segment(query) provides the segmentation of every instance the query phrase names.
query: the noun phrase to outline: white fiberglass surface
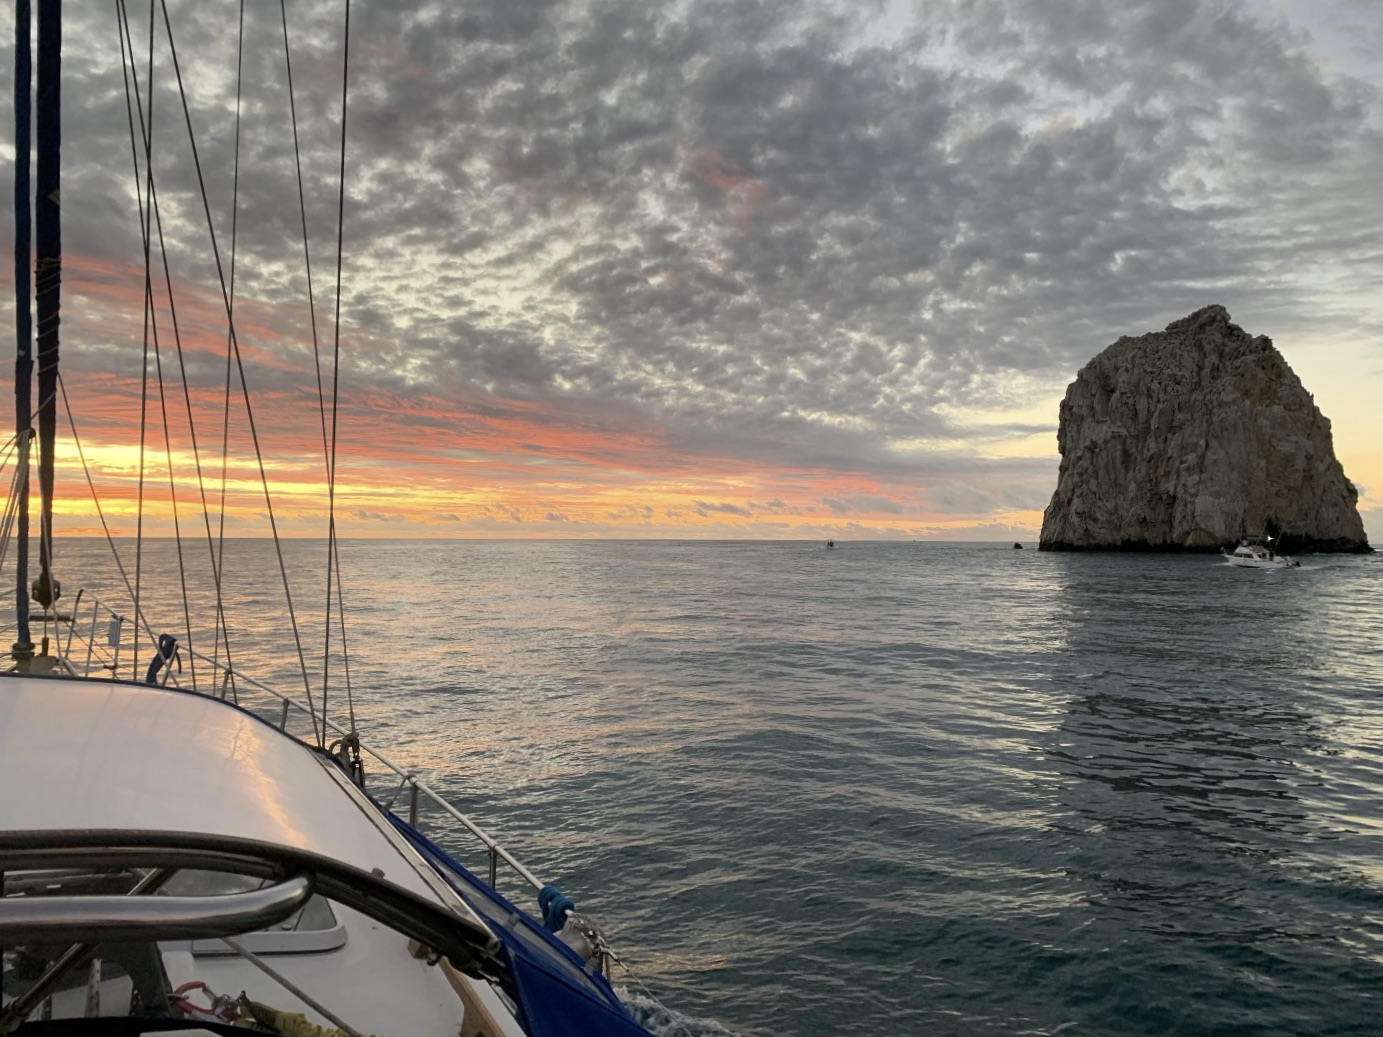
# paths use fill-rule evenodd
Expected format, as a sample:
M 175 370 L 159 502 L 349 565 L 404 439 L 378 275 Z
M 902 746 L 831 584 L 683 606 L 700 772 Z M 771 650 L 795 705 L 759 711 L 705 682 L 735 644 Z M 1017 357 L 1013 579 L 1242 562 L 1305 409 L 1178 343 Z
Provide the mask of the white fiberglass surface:
M 450 1035 L 463 1032 L 463 1005 L 448 984 L 442 971 L 409 954 L 407 939 L 343 905 L 334 906 L 350 935 L 341 948 L 329 953 L 283 954 L 269 958 L 273 969 L 358 1032 L 385 1035 Z M 172 987 L 191 981 L 202 981 L 214 992 L 234 997 L 244 991 L 252 1000 L 285 1011 L 301 1012 L 318 1025 L 328 1026 L 331 1022 L 272 978 L 240 957 L 234 956 L 176 953 L 163 955 Z
M 0 788 L 0 828 L 9 830 L 132 829 L 206 833 L 242 837 L 312 851 L 367 870 L 379 868 L 388 880 L 435 900 L 439 897 L 418 873 L 412 860 L 367 815 L 368 806 L 348 793 L 313 752 L 237 709 L 205 696 L 172 690 L 94 681 L 9 676 L 0 679 Z

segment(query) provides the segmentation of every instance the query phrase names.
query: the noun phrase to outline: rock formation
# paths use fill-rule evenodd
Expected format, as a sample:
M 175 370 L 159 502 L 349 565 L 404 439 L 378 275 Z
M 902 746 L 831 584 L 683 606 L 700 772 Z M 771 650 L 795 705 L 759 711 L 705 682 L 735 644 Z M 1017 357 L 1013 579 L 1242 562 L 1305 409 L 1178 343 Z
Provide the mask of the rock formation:
M 1330 424 L 1267 336 L 1252 337 L 1232 323 L 1225 308 L 1213 304 L 1168 325 L 1164 332 L 1120 338 L 1082 368 L 1061 405 L 1058 444 L 1062 456 L 1058 485 L 1044 516 L 1039 549 L 1211 550 L 1260 533 L 1277 536 L 1280 551 L 1370 551 L 1357 508 L 1357 492 L 1334 455 Z

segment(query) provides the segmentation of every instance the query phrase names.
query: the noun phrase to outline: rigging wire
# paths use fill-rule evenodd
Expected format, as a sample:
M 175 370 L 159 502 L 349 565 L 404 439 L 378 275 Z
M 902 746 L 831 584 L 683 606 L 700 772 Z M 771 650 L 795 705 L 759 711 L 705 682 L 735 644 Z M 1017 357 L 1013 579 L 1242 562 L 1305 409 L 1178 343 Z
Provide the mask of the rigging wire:
M 282 581 L 287 609 L 307 698 L 315 737 L 319 747 L 325 747 L 324 730 L 318 722 L 299 629 L 293 604 L 281 542 L 268 485 L 267 475 L 251 405 L 243 361 L 230 312 L 229 298 L 224 267 L 217 241 L 188 102 L 166 0 L 160 0 L 165 28 L 198 182 L 213 256 L 215 260 L 223 301 L 226 310 L 251 436 L 253 442 Z
M 332 575 L 334 569 L 336 582 L 336 605 L 340 626 L 341 647 L 351 732 L 356 730 L 346 637 L 339 565 L 334 524 L 334 473 L 336 430 L 336 383 L 339 360 L 339 299 L 341 283 L 341 231 L 344 191 L 344 157 L 346 134 L 346 82 L 349 54 L 349 2 L 346 11 L 346 29 L 343 62 L 343 82 L 340 178 L 339 182 L 337 260 L 337 330 L 333 363 L 333 405 L 330 437 L 328 431 L 326 398 L 323 384 L 320 343 L 316 315 L 303 177 L 289 34 L 285 0 L 280 0 L 285 62 L 296 171 L 314 362 L 321 423 L 323 455 L 328 485 L 329 511 L 325 630 L 324 637 L 322 689 L 322 714 L 324 725 L 327 718 L 330 668 L 332 604 Z
M 199 496 L 204 523 L 216 597 L 216 630 L 218 639 L 225 638 L 228 667 L 230 662 L 229 632 L 226 626 L 222 593 L 222 577 L 221 560 L 214 548 L 204 475 L 192 406 L 190 384 L 174 299 L 174 293 L 156 189 L 153 198 L 167 292 L 195 468 L 197 473 Z M 192 650 L 192 631 L 190 618 L 187 619 L 187 632 L 192 685 L 196 688 L 196 657 Z M 187 592 L 185 582 L 183 589 L 185 612 L 187 607 Z M 182 566 L 181 541 L 179 536 L 180 574 Z M 165 415 L 165 436 L 167 436 L 167 420 Z M 174 509 L 175 526 L 177 518 L 175 502 Z M 171 450 L 170 446 L 170 481 L 171 485 Z M 243 24 L 243 0 L 241 12 Z
M 135 592 L 129 576 L 121 558 L 107 520 L 87 461 L 61 374 L 59 374 L 58 385 L 80 463 L 84 474 L 105 536 L 125 588 L 133 603 L 136 626 L 143 629 L 152 643 L 157 643 L 157 638 L 143 613 L 142 605 Z
M 190 635 L 191 625 L 186 591 L 185 565 L 171 452 L 171 429 L 168 415 L 154 284 L 153 233 L 158 232 L 168 303 L 176 343 L 217 595 L 217 624 L 218 654 L 222 635 L 227 637 L 227 658 L 230 659 L 222 587 L 229 431 L 229 387 L 231 362 L 239 364 L 242 388 L 246 390 L 246 406 L 264 485 L 282 578 L 288 595 L 287 577 L 234 328 L 234 290 L 238 196 L 239 141 L 242 111 L 244 6 L 241 4 L 237 66 L 237 126 L 236 127 L 235 203 L 232 212 L 231 274 L 228 288 L 217 249 L 191 121 L 166 3 L 161 6 L 207 217 L 219 274 L 222 278 L 222 293 L 228 315 L 227 390 L 224 405 L 220 529 L 214 547 L 199 447 L 187 380 L 186 362 L 176 314 L 175 298 L 152 165 L 152 19 L 155 16 L 151 2 L 148 118 L 145 117 L 145 105 L 139 101 L 144 96 L 133 61 L 132 34 L 129 32 L 128 13 L 123 0 L 116 0 L 121 22 L 122 56 L 126 61 L 127 112 L 130 128 L 136 181 L 138 182 L 140 170 L 133 115 L 137 105 L 145 162 L 140 224 L 144 229 L 145 250 L 145 340 L 141 399 L 141 463 L 140 462 L 139 527 L 137 537 L 135 596 L 137 598 L 143 586 L 143 520 L 147 501 L 148 404 L 150 391 L 149 353 L 151 349 L 164 426 L 165 451 L 187 626 Z M 295 104 L 291 84 L 291 54 L 287 32 L 286 8 L 280 4 L 285 36 L 285 62 L 288 63 L 298 173 L 299 201 L 304 232 L 304 261 L 307 263 L 324 450 L 331 501 L 328 546 L 326 643 L 323 663 L 323 730 L 318 730 L 314 709 L 312 721 L 321 743 L 328 710 L 326 704 L 330 675 L 332 584 L 335 582 L 348 705 L 353 731 L 355 726 L 341 589 L 340 561 L 334 520 L 334 477 L 336 467 L 337 412 L 339 406 L 339 373 L 335 375 L 332 394 L 332 422 L 328 437 L 324 389 L 321 378 L 320 345 L 315 319 L 315 296 L 311 285 L 310 252 L 306 235 L 305 192 L 302 177 Z M 349 68 L 349 8 L 346 14 L 346 54 L 343 63 L 341 154 L 340 156 L 340 184 L 338 193 L 336 332 L 335 333 L 334 368 L 340 364 L 340 288 L 343 262 L 344 171 L 345 172 L 346 104 Z M 305 683 L 311 701 L 310 683 L 307 680 L 290 594 L 289 607 Z
M 140 593 L 142 589 L 143 536 L 148 392 L 149 344 L 152 300 L 152 281 L 150 247 L 151 238 L 149 222 L 152 215 L 152 205 L 148 203 L 152 185 L 152 142 L 154 125 L 153 60 L 154 25 L 154 0 L 150 0 L 149 15 L 147 125 L 141 105 L 141 124 L 144 128 L 145 162 L 145 193 L 141 202 L 140 223 L 143 236 L 144 282 L 143 356 L 141 382 L 139 469 L 136 530 L 135 571 L 133 598 L 136 614 L 140 609 Z M 138 651 L 132 653 L 132 679 L 138 679 Z
M 192 405 L 189 379 L 175 301 L 175 295 L 156 186 L 151 195 L 171 319 L 200 499 L 217 602 L 216 631 L 218 647 L 224 634 L 227 653 L 227 666 L 231 662 L 228 630 L 226 626 L 223 603 L 221 562 L 213 538 L 204 474 Z M 178 550 L 188 647 L 192 648 L 193 634 L 189 608 L 171 452 L 171 442 L 164 390 L 156 322 L 154 344 L 164 425 L 165 442 L 169 471 L 170 492 Z M 196 688 L 196 655 L 190 652 L 192 686 Z M 133 75 L 136 96 L 139 86 L 136 71 Z M 127 79 L 127 112 L 130 107 Z M 132 134 L 134 113 L 130 113 Z M 143 121 L 141 108 L 140 123 L 142 129 Z M 225 455 L 223 451 L 223 481 Z
M 17 452 L 18 458 L 3 516 L 0 520 L 0 571 L 3 569 L 15 522 L 20 513 L 21 503 L 21 489 L 28 477 L 29 470 L 30 438 L 28 429 L 22 439 L 17 432 L 7 445 L 5 459 L 0 465 L 0 470 L 7 466 L 11 456 Z
M 157 312 L 153 295 L 152 266 L 150 261 L 145 278 L 147 327 L 152 336 L 153 352 L 165 446 L 165 452 L 184 618 L 185 640 L 190 650 L 193 636 L 174 469 L 171 446 L 171 431 L 168 418 L 166 394 L 162 368 Z M 146 167 L 148 196 L 154 222 L 157 227 L 170 311 L 180 362 L 182 353 L 168 261 L 151 169 Z M 137 185 L 140 173 L 134 139 L 132 134 L 132 151 L 135 155 L 134 174 Z M 191 680 L 196 689 L 195 655 L 189 654 L 192 661 Z M 151 155 L 151 133 L 145 136 L 146 155 Z M 141 226 L 147 228 L 147 213 L 141 210 Z M 144 242 L 146 257 L 150 256 L 150 244 L 147 238 Z M 197 451 L 194 426 L 192 433 L 194 457 Z M 140 128 L 145 129 L 142 106 L 140 112 Z M 147 361 L 148 351 L 146 342 L 146 390 L 147 394 Z M 129 94 L 127 89 L 127 116 L 129 112 Z M 122 33 L 122 58 L 124 53 L 124 38 Z M 189 398 L 188 410 L 191 423 L 191 411 Z M 137 76 L 133 83 L 138 90 Z M 186 381 L 184 365 L 184 386 Z
M 326 635 L 328 651 L 324 652 L 323 697 L 323 720 L 326 716 L 327 661 L 329 657 L 333 568 L 336 578 L 343 656 L 351 733 L 356 733 L 356 722 L 351 691 L 345 636 L 344 610 L 339 600 L 340 592 L 339 558 L 334 510 L 339 404 L 341 311 L 344 226 L 345 170 L 347 134 L 347 106 L 349 75 L 350 31 L 350 0 L 345 0 L 343 45 L 341 118 L 335 298 L 330 448 L 328 466 L 328 505 L 329 515 L 327 585 L 326 590 Z
M 224 550 L 229 448 L 229 434 L 232 375 L 232 337 L 228 326 L 226 348 L 225 385 L 222 422 L 221 476 L 219 506 L 219 525 L 215 553 L 218 574 L 216 593 L 218 614 L 221 618 L 212 659 L 218 659 L 222 635 L 225 634 L 226 669 L 229 674 L 232 693 L 238 703 L 228 631 L 225 620 L 222 585 L 219 575 L 224 561 Z M 245 2 L 241 0 L 239 7 L 237 49 L 236 110 L 231 211 L 231 232 L 229 266 L 228 325 L 233 322 L 234 314 L 238 232 L 239 170 L 240 165 Z
M 313 354 L 321 422 L 322 443 L 325 463 L 328 455 L 328 436 L 317 323 L 315 313 L 315 303 L 312 274 L 299 134 L 296 112 L 295 92 L 286 8 L 286 0 L 280 0 L 285 64 L 301 223 L 304 265 L 306 274 L 309 316 L 313 347 Z
M 45 403 L 41 402 L 38 409 L 28 413 L 24 430 L 12 433 L 3 448 L 4 458 L 0 462 L 0 473 L 9 465 L 11 458 L 18 456 L 17 471 L 12 481 L 11 490 L 6 502 L 5 517 L 0 521 L 3 525 L 3 532 L 0 536 L 0 568 L 3 567 L 9 541 L 12 535 L 12 526 L 18 521 L 20 536 L 24 535 L 27 530 L 22 520 L 24 516 L 22 509 L 24 494 L 20 491 L 26 487 L 31 467 L 29 458 L 32 452 L 32 445 L 37 436 L 33 426 Z M 46 396 L 45 401 L 53 399 Z
M 165 386 L 162 369 L 159 333 L 153 292 L 152 263 L 150 259 L 146 268 L 146 317 L 148 330 L 152 333 L 153 350 L 165 446 L 165 452 L 184 618 L 185 641 L 189 649 L 193 648 L 193 633 L 171 445 L 171 432 L 168 417 Z M 158 234 L 169 308 L 185 390 L 187 382 L 170 270 L 151 167 L 146 167 L 149 206 Z M 140 173 L 130 97 L 131 80 L 136 94 L 139 88 L 137 73 L 125 66 L 126 99 L 136 184 Z M 189 426 L 200 486 L 201 468 L 189 396 L 187 403 Z M 151 133 L 146 131 L 142 104 L 138 105 L 140 130 L 146 145 L 146 156 L 151 157 Z M 128 24 L 119 24 L 123 63 Z M 190 652 L 192 687 L 196 688 L 196 656 Z M 147 216 L 141 199 L 141 226 L 147 228 Z M 150 254 L 150 242 L 147 237 L 144 243 L 147 258 Z M 125 13 L 123 3 L 117 3 L 117 13 Z M 205 491 L 202 487 L 203 511 L 205 515 Z M 146 389 L 147 393 L 147 347 L 146 343 Z M 136 676 L 138 672 L 138 659 L 136 654 Z M 129 53 L 133 56 L 132 42 Z
M 8 466 L 11 458 L 14 454 L 20 437 L 20 433 L 13 433 L 2 448 L 5 456 L 0 462 L 0 473 Z M 25 434 L 32 434 L 32 429 L 26 429 Z
M 193 689 L 196 690 L 196 658 L 193 652 L 193 634 L 188 593 L 174 469 L 171 446 L 171 432 L 168 419 L 166 396 L 156 324 L 155 327 L 154 354 L 165 445 L 165 454 L 170 492 L 170 500 L 173 522 L 184 617 L 184 628 L 191 668 L 190 677 Z M 167 258 L 165 252 L 163 260 L 167 277 Z M 170 292 L 168 303 L 171 309 L 174 303 Z M 156 219 L 156 223 L 160 223 L 160 243 L 162 247 L 162 236 L 161 223 Z M 177 338 L 176 319 L 174 315 L 174 334 Z M 193 447 L 195 455 L 195 433 L 193 433 Z

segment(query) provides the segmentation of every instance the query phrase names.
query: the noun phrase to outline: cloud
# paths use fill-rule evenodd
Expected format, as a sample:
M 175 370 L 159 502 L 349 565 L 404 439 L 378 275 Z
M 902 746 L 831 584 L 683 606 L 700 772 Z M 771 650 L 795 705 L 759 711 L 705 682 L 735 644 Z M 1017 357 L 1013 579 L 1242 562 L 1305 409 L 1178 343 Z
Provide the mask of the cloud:
M 997 503 L 994 494 L 987 489 L 962 483 L 950 483 L 935 487 L 929 492 L 928 499 L 933 508 L 944 514 L 975 515 L 983 515 L 992 511 Z
M 724 514 L 747 518 L 753 513 L 748 508 L 729 503 L 710 503 L 703 501 L 696 501 L 695 506 L 696 512 L 703 517 L 713 514 Z
M 535 477 L 517 458 L 542 459 L 567 474 L 566 490 L 492 514 L 519 523 L 522 511 L 573 520 L 570 487 L 623 470 L 651 480 L 751 468 L 766 475 L 742 494 L 775 505 L 727 505 L 706 485 L 680 509 L 645 503 L 648 513 L 794 514 L 814 501 L 839 514 L 884 516 L 1039 508 L 1046 494 L 1028 480 L 1053 477 L 1052 455 L 1034 463 L 1003 447 L 1041 432 L 1073 372 L 1118 335 L 1156 329 L 1208 302 L 1221 302 L 1253 333 L 1378 339 L 1373 279 L 1383 242 L 1375 179 L 1383 154 L 1383 105 L 1376 85 L 1332 69 L 1308 36 L 1269 9 L 1216 0 L 1105 4 L 1087 0 L 923 0 L 914 7 L 799 3 L 561 4 L 499 0 L 459 6 L 421 0 L 353 11 L 342 369 L 353 446 L 394 463 L 397 478 L 484 455 L 505 486 Z M 290 12 L 305 211 L 300 213 L 280 22 L 248 18 L 238 205 L 234 210 L 235 12 L 174 4 L 180 53 L 200 55 L 188 69 L 193 123 L 225 274 L 234 233 L 237 329 L 255 387 L 280 395 L 264 419 L 287 442 L 311 443 L 318 363 L 331 379 L 341 58 L 332 4 L 302 3 Z M 142 336 L 138 179 L 132 164 L 118 51 L 94 46 L 112 35 L 109 8 L 75 3 L 68 18 L 68 181 L 74 287 L 103 313 L 125 312 L 72 361 L 79 370 L 108 370 Z M 224 308 L 196 180 L 188 171 L 177 96 L 163 84 L 155 99 L 159 208 L 194 385 L 208 393 L 224 373 Z M 301 227 L 312 232 L 314 310 L 307 309 Z M 838 477 L 863 480 L 850 494 L 827 485 Z M 314 317 L 322 360 L 312 360 Z
M 821 503 L 830 510 L 838 514 L 854 513 L 859 514 L 881 514 L 892 515 L 905 513 L 906 509 L 904 505 L 890 497 L 864 494 L 859 494 L 844 498 L 823 498 Z

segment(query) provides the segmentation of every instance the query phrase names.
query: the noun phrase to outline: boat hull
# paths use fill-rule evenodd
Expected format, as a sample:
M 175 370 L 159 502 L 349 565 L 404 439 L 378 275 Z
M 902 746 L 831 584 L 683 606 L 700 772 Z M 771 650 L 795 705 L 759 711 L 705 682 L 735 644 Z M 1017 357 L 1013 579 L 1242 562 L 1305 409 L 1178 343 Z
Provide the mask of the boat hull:
M 1239 567 L 1258 569 L 1278 569 L 1299 567 L 1299 563 L 1290 557 L 1284 556 L 1275 556 L 1270 558 L 1236 555 L 1229 555 L 1225 557 L 1229 564 Z

